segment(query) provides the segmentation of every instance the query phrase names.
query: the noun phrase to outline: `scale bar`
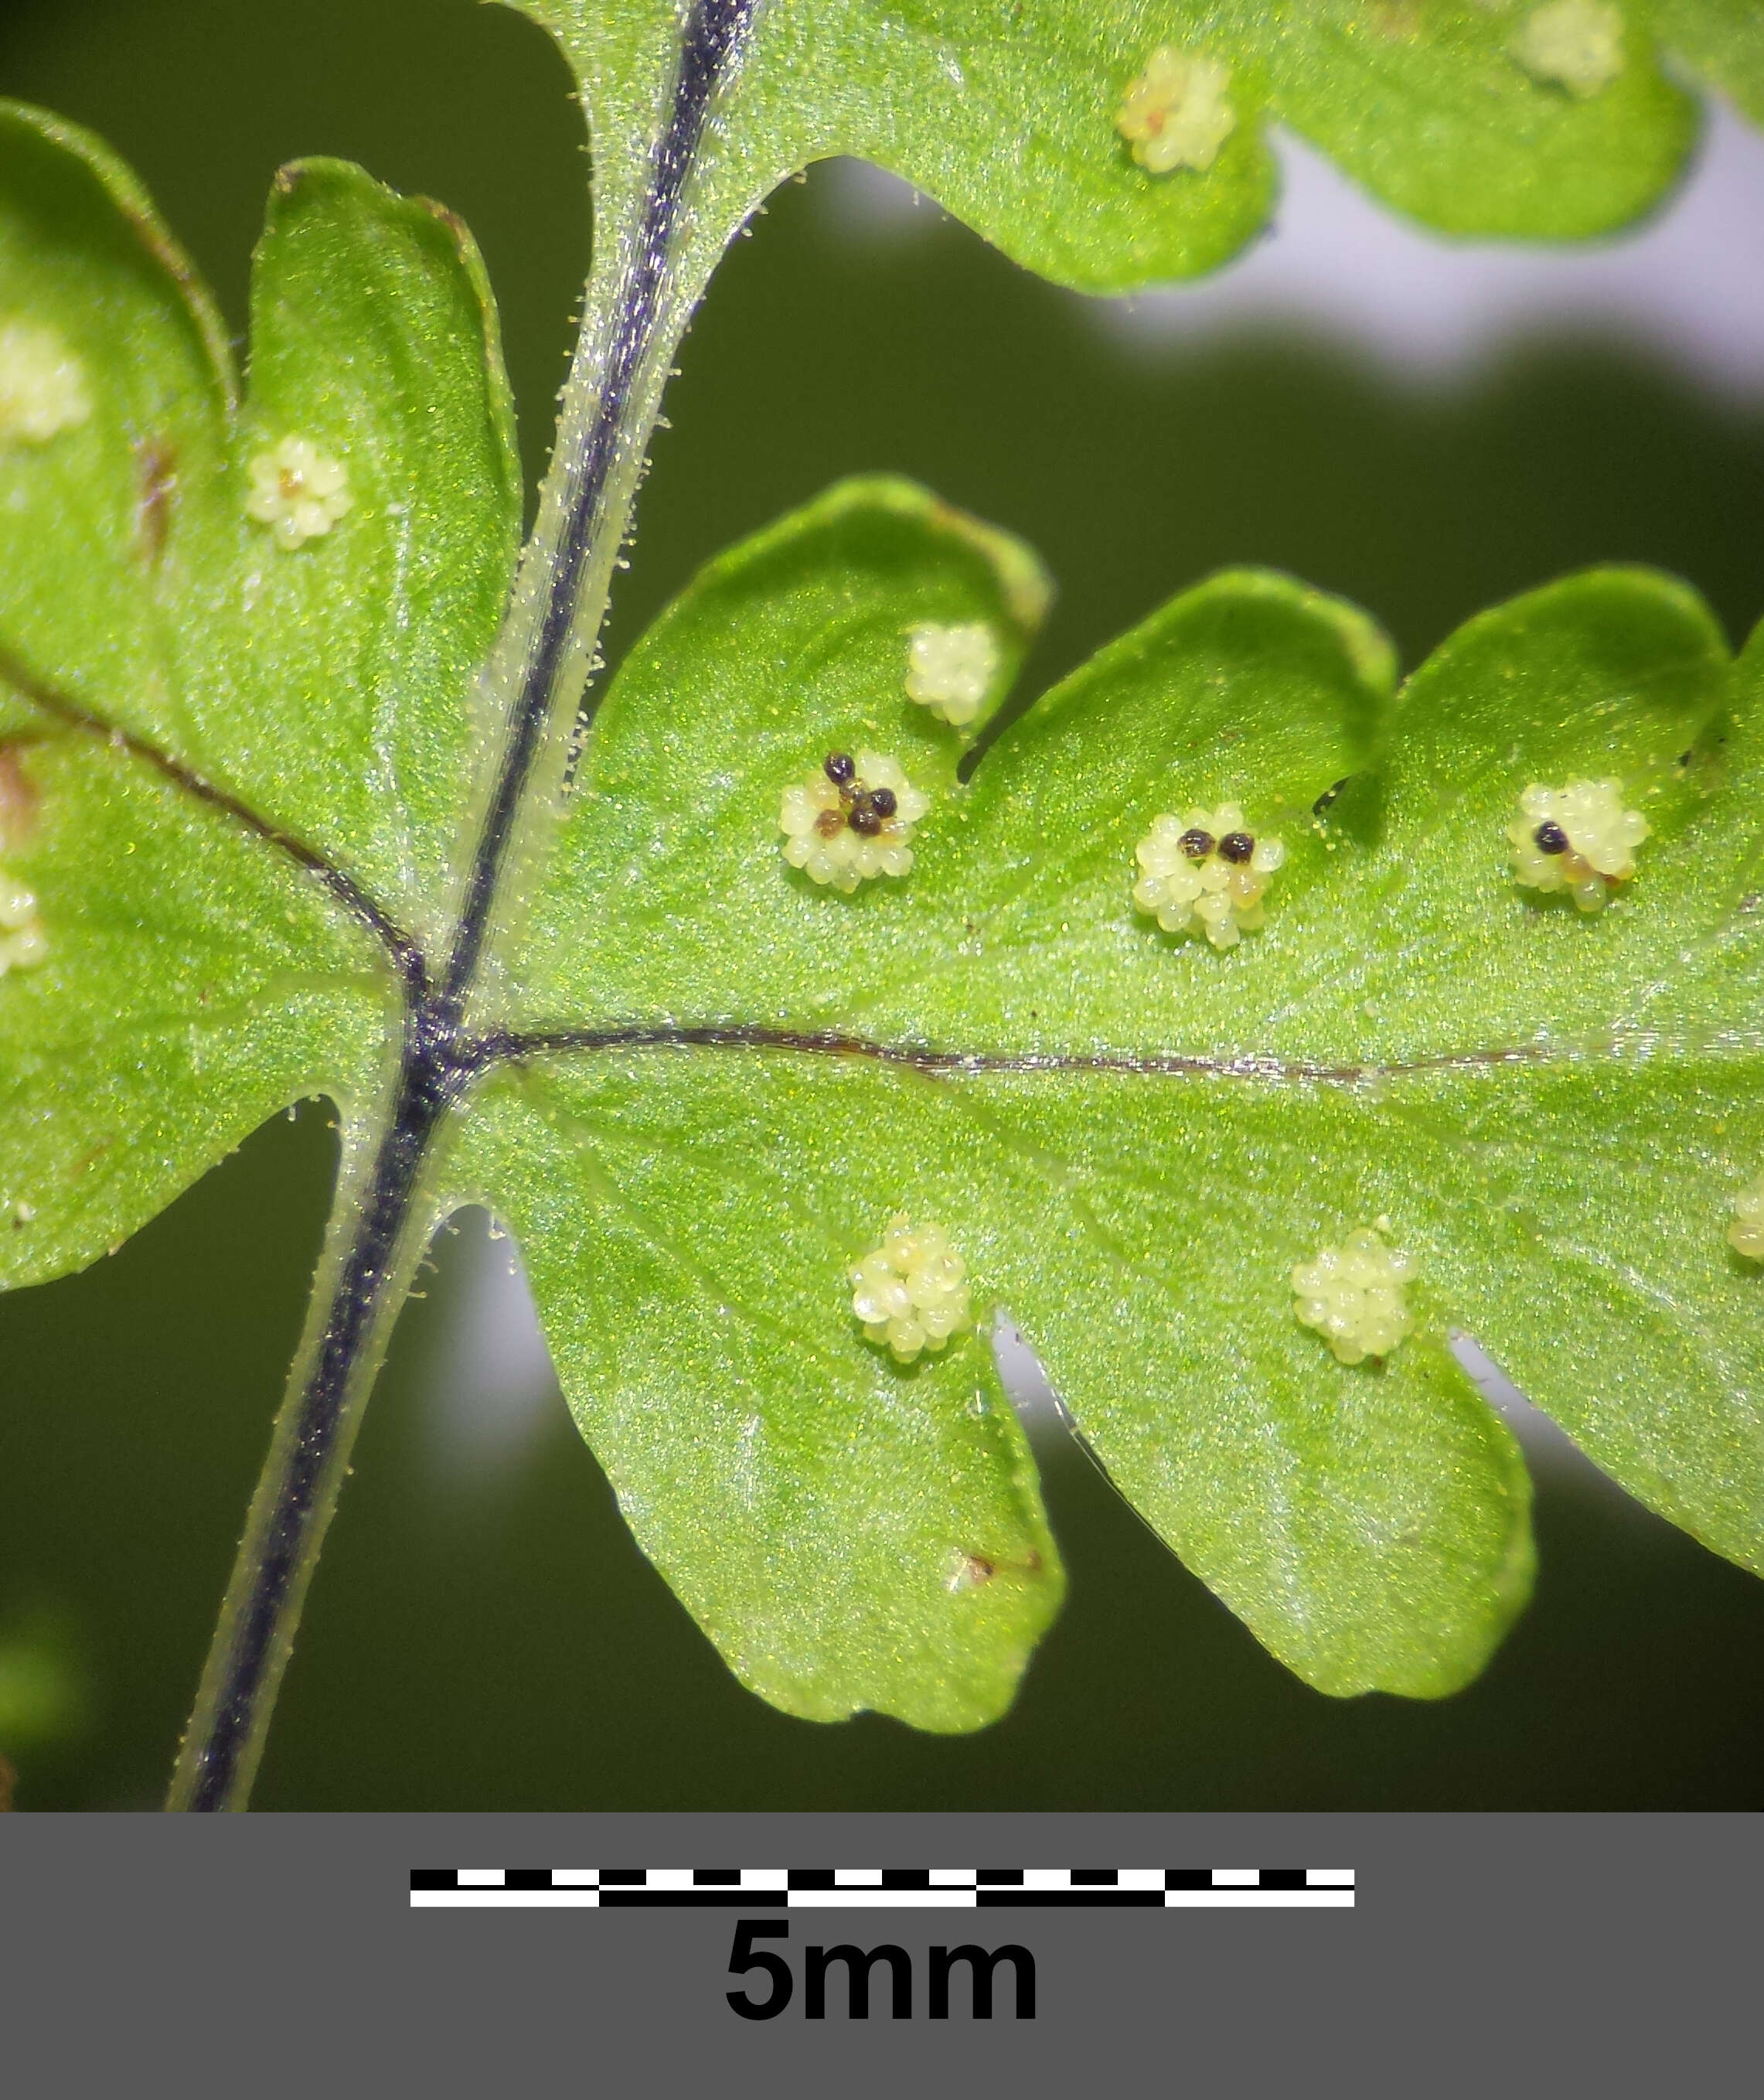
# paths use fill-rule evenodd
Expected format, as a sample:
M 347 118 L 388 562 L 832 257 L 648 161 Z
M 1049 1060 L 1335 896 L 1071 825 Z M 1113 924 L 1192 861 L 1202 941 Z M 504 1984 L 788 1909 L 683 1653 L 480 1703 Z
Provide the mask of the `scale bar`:
M 1353 1908 L 1356 1899 L 1354 1869 L 1320 1868 L 419 1868 L 410 1873 L 412 1908 L 739 1908 L 749 1911 L 1069 1908 L 1128 1909 Z

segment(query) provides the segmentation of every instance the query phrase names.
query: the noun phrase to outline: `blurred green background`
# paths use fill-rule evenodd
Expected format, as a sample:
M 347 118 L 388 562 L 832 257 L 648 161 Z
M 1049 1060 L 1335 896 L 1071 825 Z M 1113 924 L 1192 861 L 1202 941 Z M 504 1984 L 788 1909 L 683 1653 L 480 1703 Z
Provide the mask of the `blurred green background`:
M 1585 1468 L 1546 1468 L 1540 1482 L 1536 1603 L 1479 1685 L 1436 1706 L 1314 1696 L 1273 1664 L 1074 1454 L 1049 1462 L 1047 1490 L 1073 1576 L 1070 1603 L 1006 1721 L 976 1738 L 927 1739 L 872 1717 L 830 1729 L 781 1718 L 738 1688 L 628 1542 L 603 1480 L 553 1395 L 531 1435 L 493 1463 L 440 1463 L 435 1415 L 471 1234 L 451 1241 L 399 1331 L 310 1607 L 256 1802 L 269 1809 L 1739 1807 L 1764 1806 L 1764 1587 L 1631 1505 Z M 1764 607 L 1764 415 L 1610 340 L 1540 341 L 1461 382 L 1418 388 L 1325 342 L 1268 324 L 1153 352 L 1109 338 L 1075 300 L 1032 282 L 930 211 L 911 239 L 844 234 L 824 172 L 783 192 L 730 259 L 687 346 L 611 636 L 615 657 L 703 557 L 847 471 L 904 470 L 1041 546 L 1063 593 L 1029 680 L 1043 685 L 1195 576 L 1230 561 L 1269 562 L 1360 599 L 1387 623 L 1410 663 L 1480 606 L 1588 560 L 1647 559 L 1691 577 L 1740 638 Z M 0 1749 L 19 1767 L 20 1808 L 150 1807 L 164 1783 L 299 1322 L 333 1162 L 326 1114 L 312 1109 L 266 1129 L 169 1214 L 88 1275 L 0 1301 Z M 530 472 L 541 465 L 588 245 L 580 121 L 561 60 L 523 20 L 457 0 L 2 0 L 0 88 L 95 127 L 135 165 L 242 329 L 248 254 L 274 167 L 298 153 L 338 153 L 461 210 L 483 243 L 501 301 Z

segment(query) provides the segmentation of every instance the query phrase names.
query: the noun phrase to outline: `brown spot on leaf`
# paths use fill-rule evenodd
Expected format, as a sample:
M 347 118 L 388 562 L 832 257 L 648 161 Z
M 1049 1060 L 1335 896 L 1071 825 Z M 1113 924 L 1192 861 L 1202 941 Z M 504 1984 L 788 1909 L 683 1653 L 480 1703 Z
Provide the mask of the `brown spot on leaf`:
M 137 545 L 141 558 L 149 567 L 157 567 L 163 557 L 172 524 L 179 483 L 176 451 L 167 439 L 154 438 L 139 442 L 135 448 L 138 488 L 137 511 Z
M 463 253 L 470 247 L 471 237 L 465 221 L 450 208 L 430 198 L 421 196 L 411 201 L 446 228 Z
M 1413 42 L 1419 37 L 1424 26 L 1421 10 L 1413 0 L 1377 0 L 1368 10 L 1368 21 L 1376 34 L 1390 42 Z
M 14 1807 L 17 1775 L 15 1769 L 4 1756 L 0 1756 L 0 1812 L 11 1811 Z
M 21 849 L 35 832 L 40 793 L 25 772 L 18 744 L 0 741 L 0 854 Z
M 1034 1577 L 1043 1571 L 1043 1558 L 1039 1550 L 1032 1548 L 1021 1557 L 1002 1557 L 959 1549 L 952 1554 L 946 1586 L 953 1592 L 963 1593 L 983 1586 L 1001 1575 Z

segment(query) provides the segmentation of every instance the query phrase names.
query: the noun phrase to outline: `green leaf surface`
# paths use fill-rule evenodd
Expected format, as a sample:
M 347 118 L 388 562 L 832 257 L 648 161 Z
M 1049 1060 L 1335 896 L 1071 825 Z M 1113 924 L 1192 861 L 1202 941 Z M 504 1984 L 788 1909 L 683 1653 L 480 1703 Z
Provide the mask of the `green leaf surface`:
M 836 1397 L 821 1366 L 866 1363 L 846 1275 L 897 1211 L 940 1223 L 969 1262 L 978 1308 L 1008 1307 L 1122 1492 L 1278 1655 L 1325 1690 L 1446 1692 L 1475 1674 L 1526 1592 L 1531 1562 L 1523 1464 L 1445 1348 L 1467 1329 L 1620 1480 L 1722 1552 L 1764 1566 L 1764 1403 L 1758 1273 L 1727 1242 L 1735 1194 L 1764 1165 L 1758 644 L 1733 673 L 1708 611 L 1682 585 L 1646 571 L 1590 571 L 1482 615 L 1449 641 L 1392 700 L 1390 649 L 1362 615 L 1281 577 L 1229 572 L 1184 593 L 983 746 L 967 785 L 956 774 L 963 739 L 906 696 L 911 637 L 923 623 L 991 620 L 1014 651 L 1026 555 L 897 483 L 851 483 L 712 565 L 630 656 L 602 704 L 567 822 L 511 974 L 505 1020 L 535 1056 L 493 1085 L 466 1149 L 467 1182 L 520 1232 L 567 1393 L 662 1565 L 752 1682 L 776 1635 L 743 1579 L 714 1580 L 724 1555 L 784 1555 L 795 1538 L 801 1453 L 765 1464 L 808 1380 L 828 1427 L 818 1491 L 843 1514 L 853 1469 L 871 1472 L 881 1508 L 924 1506 L 910 1440 L 891 1470 L 872 1454 L 877 1391 L 917 1389 L 885 1359 Z M 1259 930 L 1224 954 L 1134 907 L 1135 847 L 1157 815 L 1232 800 L 1288 848 Z M 931 796 L 910 874 L 840 894 L 784 862 L 778 803 L 828 751 L 865 745 L 897 757 Z M 1527 786 L 1614 777 L 1652 825 L 1634 880 L 1596 915 L 1517 885 L 1506 835 Z M 1295 1317 L 1291 1269 L 1372 1224 L 1414 1259 L 1413 1333 L 1379 1365 L 1342 1363 Z M 729 1387 L 754 1396 L 721 1427 L 665 1529 L 666 1453 L 628 1440 L 665 1388 L 695 1409 Z M 868 1635 L 822 1625 L 855 1704 L 875 1697 Z M 947 1520 L 920 1528 L 912 1565 L 926 1599 L 954 1547 Z M 829 1696 L 829 1655 L 818 1648 L 795 1691 L 768 1692 L 806 1711 Z M 585 1237 L 553 1185 L 565 1173 L 596 1209 Z
M 713 563 L 630 654 L 584 743 L 573 796 L 496 900 L 469 1017 L 439 1062 L 401 1056 L 448 1020 L 432 1000 L 492 743 L 473 700 L 508 599 L 519 505 L 507 402 L 482 273 L 461 228 L 330 161 L 279 179 L 254 285 L 250 398 L 238 408 L 212 311 L 126 174 L 82 135 L 8 107 L 0 135 L 0 1281 L 46 1277 L 112 1246 L 276 1107 L 320 1090 L 342 1104 L 355 1167 L 378 1151 L 392 1082 L 442 1135 L 403 1185 L 417 1223 L 483 1201 L 516 1231 L 567 1394 L 642 1544 L 746 1683 L 788 1711 L 824 1719 L 871 1707 L 937 1730 L 975 1727 L 1003 1710 L 1063 1585 L 1023 1432 L 998 1388 L 987 1337 L 1008 1311 L 1122 1493 L 1276 1654 L 1325 1691 L 1441 1696 L 1475 1676 L 1526 1597 L 1532 1564 L 1524 1463 L 1448 1348 L 1467 1330 L 1621 1481 L 1721 1552 L 1764 1568 L 1764 1273 L 1729 1242 L 1736 1198 L 1764 1169 L 1764 642 L 1735 665 L 1701 601 L 1667 577 L 1613 568 L 1566 579 L 1468 623 L 1406 683 L 1364 614 L 1280 575 L 1231 571 L 1186 591 L 1025 712 L 1006 704 L 1050 592 L 1029 549 L 897 480 L 852 482 Z M 1637 42 L 1599 95 L 1539 99 L 1499 9 L 1211 10 L 1244 117 L 1205 183 L 1148 179 L 1111 129 L 1125 64 L 1197 18 L 1127 8 L 772 3 L 715 106 L 667 301 L 678 307 L 752 201 L 812 152 L 865 150 L 925 182 L 1037 267 L 1099 285 L 1199 268 L 1248 236 L 1267 202 L 1258 110 L 1300 123 L 1374 185 L 1427 213 L 1549 208 L 1603 224 L 1656 193 L 1689 121 Z M 1528 788 L 1607 779 L 1648 825 L 1634 876 L 1595 915 L 1516 884 L 1509 835 Z M 1162 816 L 1281 843 L 1264 921 L 1222 950 L 1136 907 L 1137 849 Z M 900 765 L 915 858 L 845 894 L 786 860 L 780 810 L 840 752 Z M 605 224 L 628 235 L 668 79 L 672 9 L 584 13 Z M 852 1273 L 900 1215 L 944 1229 L 968 1266 L 972 1322 L 907 1364 L 867 1335 Z M 1297 1317 L 1294 1271 L 1366 1229 L 1409 1260 L 1406 1335 L 1345 1361 Z M 960 640 L 985 660 L 955 726 L 911 695 L 915 664 Z M 417 1250 L 388 1224 L 359 1282 L 408 1274 Z M 591 342 L 655 360 L 603 301 Z M 359 1172 L 341 1204 L 333 1256 L 356 1227 Z
M 1652 0 L 1648 16 L 1662 45 L 1704 82 L 1722 92 L 1756 122 L 1764 123 L 1764 11 L 1757 0 Z
M 461 227 L 433 206 L 400 200 L 341 163 L 306 163 L 279 178 L 254 279 L 252 393 L 236 412 L 226 346 L 210 303 L 130 176 L 95 140 L 34 111 L 0 106 L 0 900 L 14 924 L 0 931 L 0 1277 L 20 1283 L 77 1268 L 121 1241 L 279 1107 L 322 1089 L 352 1112 L 386 1085 L 400 1024 L 386 949 L 367 922 L 423 933 L 443 921 L 454 840 L 478 764 L 471 686 L 505 602 L 520 508 L 510 412 L 481 268 Z M 346 465 L 353 505 L 324 534 L 285 548 L 249 511 L 254 459 L 287 437 L 302 437 Z
M 78 1268 L 121 1242 L 281 1106 L 321 1090 L 351 1106 L 381 1084 L 396 1018 L 379 948 L 307 876 L 225 813 L 202 802 L 139 757 L 82 730 L 51 724 L 0 689 L 0 892 L 29 893 L 46 953 L 0 976 L 0 1283 L 18 1286 Z
M 208 302 L 130 178 L 86 135 L 15 105 L 0 108 L 0 313 L 56 342 L 73 362 L 88 412 L 42 441 L 0 439 L 0 567 L 7 577 L 3 646 L 33 677 L 87 711 L 150 742 L 314 848 L 347 861 L 357 880 L 414 929 L 440 920 L 458 817 L 477 763 L 470 687 L 501 621 L 517 541 L 521 497 L 509 404 L 481 267 L 463 227 L 434 205 L 398 198 L 342 162 L 306 162 L 278 177 L 254 279 L 251 394 L 236 417 L 227 413 L 232 382 Z M 328 532 L 289 549 L 248 513 L 253 463 L 288 439 L 304 439 L 346 469 L 352 506 Z
M 1514 47 L 1536 7 L 1497 0 L 1316 0 L 1301 6 L 1220 5 L 1171 0 L 767 0 L 756 9 L 737 75 L 725 91 L 695 196 L 693 281 L 762 196 L 793 170 L 831 154 L 854 154 L 900 173 L 1030 269 L 1088 291 L 1109 291 L 1207 271 L 1235 254 L 1268 220 L 1277 188 L 1267 126 L 1281 124 L 1321 148 L 1374 195 L 1427 225 L 1455 235 L 1581 237 L 1627 224 L 1659 201 L 1681 169 L 1696 131 L 1694 105 L 1664 73 L 1655 38 L 1756 115 L 1764 20 L 1746 0 L 1668 0 L 1621 9 L 1612 70 L 1586 94 L 1521 64 Z M 648 122 L 669 90 L 677 10 L 663 0 L 511 0 L 553 31 L 584 79 L 593 135 L 599 210 L 611 224 L 640 183 Z M 1211 165 L 1149 173 L 1116 128 L 1124 94 L 1160 46 L 1227 66 L 1233 126 Z
M 746 1684 L 788 1712 L 827 1721 L 869 1707 L 935 1731 L 974 1728 L 1002 1713 L 1064 1587 L 1026 1445 L 983 1341 L 972 1335 L 904 1370 L 867 1341 L 852 1312 L 845 1268 L 869 1250 L 880 1224 L 876 1168 L 919 1123 L 920 1086 L 827 1085 L 840 1075 L 768 1067 L 752 1072 L 703 1058 L 602 1060 L 586 1071 L 527 1071 L 491 1083 L 461 1137 L 450 1186 L 496 1204 L 519 1237 L 575 1417 L 612 1480 L 636 1538 Z M 891 1175 L 888 1203 L 929 1191 Z

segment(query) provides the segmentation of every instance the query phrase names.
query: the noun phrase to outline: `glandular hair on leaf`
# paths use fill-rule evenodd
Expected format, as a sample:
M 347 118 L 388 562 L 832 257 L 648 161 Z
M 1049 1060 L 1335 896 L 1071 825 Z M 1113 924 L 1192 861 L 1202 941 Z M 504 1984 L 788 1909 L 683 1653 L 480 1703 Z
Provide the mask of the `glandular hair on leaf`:
M 53 329 L 24 316 L 0 317 L 0 445 L 46 445 L 61 433 L 86 423 L 92 411 L 82 363 Z
M 1509 52 L 1522 68 L 1537 81 L 1561 88 L 1575 99 L 1585 99 L 1597 95 L 1622 73 L 1625 62 L 1623 47 L 1624 22 L 1621 8 L 1608 0 L 1549 0 L 1528 13 L 1508 45 Z
M 816 882 L 850 893 L 860 882 L 879 876 L 904 876 L 913 867 L 912 828 L 929 807 L 928 796 L 912 787 L 897 759 L 871 751 L 830 753 L 809 779 L 786 788 L 778 817 L 784 858 Z
M 880 1246 L 865 1256 L 849 1273 L 853 1290 L 852 1306 L 870 1341 L 887 1346 L 900 1362 L 911 1362 L 924 1350 L 940 1351 L 953 1335 L 972 1325 L 965 1264 L 939 1225 L 928 1222 L 915 1227 L 906 1213 L 898 1213 L 889 1220 Z
M 1151 174 L 1164 174 L 1182 168 L 1202 172 L 1211 167 L 1224 140 L 1236 126 L 1236 113 L 1225 94 L 1232 76 L 1229 67 L 1202 54 L 1162 45 L 1149 54 L 1141 73 L 1129 84 L 1116 117 L 1117 130 L 1131 145 L 1134 159 Z
M 1243 810 L 1235 803 L 1226 802 L 1213 810 L 1194 807 L 1181 816 L 1162 812 L 1136 850 L 1141 874 L 1132 891 L 1134 903 L 1170 933 L 1197 929 L 1221 951 L 1237 944 L 1244 931 L 1259 929 L 1265 922 L 1264 897 L 1286 855 L 1279 837 L 1258 836 L 1246 828 Z
M 248 516 L 270 528 L 278 546 L 291 552 L 329 532 L 333 526 L 353 508 L 355 499 L 349 486 L 347 469 L 342 462 L 321 452 L 310 439 L 290 435 L 249 461 L 249 473 L 252 486 L 245 505 Z
M 1000 668 L 1001 652 L 996 633 L 987 622 L 921 624 L 911 630 L 905 688 L 909 697 L 957 727 L 972 721 L 985 702 Z
M 1735 1250 L 1749 1261 L 1764 1263 L 1764 1174 L 1735 1198 L 1735 1218 L 1728 1230 L 1728 1239 Z
M 1387 1356 L 1411 1330 L 1413 1323 L 1403 1293 L 1416 1268 L 1412 1256 L 1387 1246 L 1377 1229 L 1362 1226 L 1352 1232 L 1343 1246 L 1325 1245 L 1312 1262 L 1295 1264 L 1291 1272 L 1296 1318 L 1322 1335 L 1340 1361 L 1351 1365 Z
M 1555 789 L 1532 782 L 1520 795 L 1521 816 L 1507 827 L 1516 881 L 1546 894 L 1567 892 L 1581 911 L 1590 914 L 1603 909 L 1612 885 L 1627 880 L 1635 874 L 1634 849 L 1649 836 L 1650 827 L 1643 814 L 1624 806 L 1621 782 L 1609 778 L 1598 781 L 1578 779 Z

